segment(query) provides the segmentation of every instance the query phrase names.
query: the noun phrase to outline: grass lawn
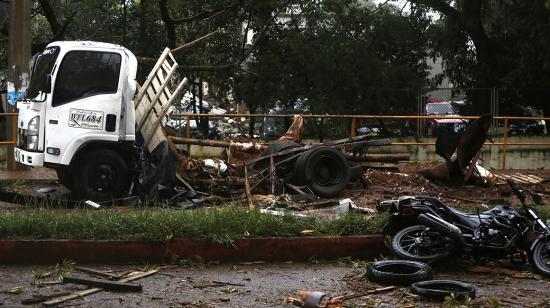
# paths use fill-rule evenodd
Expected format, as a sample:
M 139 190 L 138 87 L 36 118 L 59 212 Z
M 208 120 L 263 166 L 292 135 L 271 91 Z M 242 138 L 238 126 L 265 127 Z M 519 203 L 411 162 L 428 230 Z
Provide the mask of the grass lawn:
M 32 208 L 34 209 L 0 211 L 0 239 L 62 239 L 85 240 L 138 240 L 165 241 L 175 238 L 207 239 L 217 243 L 230 244 L 236 239 L 245 238 L 281 236 L 280 237 L 296 236 L 335 235 L 360 235 L 380 233 L 388 215 L 381 215 L 371 218 L 358 214 L 350 213 L 336 220 L 325 220 L 318 218 L 299 218 L 291 216 L 275 216 L 252 211 L 242 207 L 228 205 L 210 209 L 182 210 L 146 208 L 142 209 L 79 209 L 69 210 Z

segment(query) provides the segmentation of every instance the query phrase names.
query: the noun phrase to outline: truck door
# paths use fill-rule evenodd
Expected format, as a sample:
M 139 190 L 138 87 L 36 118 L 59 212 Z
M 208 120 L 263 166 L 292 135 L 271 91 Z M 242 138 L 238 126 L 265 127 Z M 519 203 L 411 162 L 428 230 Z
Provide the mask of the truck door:
M 45 136 L 45 162 L 67 165 L 80 146 L 91 140 L 116 142 L 119 138 L 120 119 L 122 96 L 121 67 L 125 58 L 121 52 L 115 51 L 73 50 L 65 54 L 55 75 L 51 104 L 46 107 Z

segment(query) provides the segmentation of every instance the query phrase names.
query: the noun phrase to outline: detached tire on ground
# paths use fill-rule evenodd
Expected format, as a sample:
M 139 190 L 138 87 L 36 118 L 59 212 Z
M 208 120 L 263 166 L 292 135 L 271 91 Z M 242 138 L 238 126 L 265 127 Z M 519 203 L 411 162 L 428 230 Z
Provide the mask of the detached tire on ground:
M 351 174 L 349 165 L 345 156 L 342 152 L 332 147 L 316 147 L 301 154 L 295 162 L 293 172 L 293 178 L 296 183 L 300 185 L 306 185 L 317 195 L 321 197 L 333 197 L 342 191 L 349 183 Z
M 458 281 L 450 280 L 429 280 L 415 283 L 411 285 L 411 291 L 416 294 L 428 298 L 442 300 L 447 296 L 451 296 L 452 293 L 456 299 L 463 299 L 467 297 L 474 299 L 476 295 L 476 290 L 474 286 L 470 284 Z
M 433 273 L 432 268 L 427 264 L 419 262 L 402 260 L 388 260 L 384 261 L 373 262 L 367 271 L 367 276 L 369 281 L 382 284 L 397 285 L 409 285 L 416 282 L 432 279 Z
M 79 196 L 94 201 L 105 201 L 120 197 L 125 193 L 129 187 L 129 173 L 127 164 L 121 156 L 117 152 L 106 149 L 92 151 L 80 159 L 76 165 L 79 170 L 73 176 L 76 191 Z

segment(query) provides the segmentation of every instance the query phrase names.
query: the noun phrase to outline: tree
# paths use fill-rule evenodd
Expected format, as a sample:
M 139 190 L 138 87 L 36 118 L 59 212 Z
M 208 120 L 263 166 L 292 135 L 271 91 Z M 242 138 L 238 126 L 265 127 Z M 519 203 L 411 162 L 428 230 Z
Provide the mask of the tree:
M 410 0 L 418 6 L 430 8 L 444 15 L 441 22 L 435 25 L 432 47 L 435 55 L 442 55 L 447 74 L 457 87 L 474 88 L 506 88 L 501 99 L 505 103 L 503 112 L 512 112 L 517 106 L 526 105 L 542 108 L 546 115 L 550 114 L 550 105 L 545 102 L 544 96 L 550 94 L 548 88 L 550 80 L 550 55 L 542 51 L 550 42 L 550 34 L 547 30 L 550 25 L 549 1 L 543 0 L 524 1 L 514 0 L 498 1 L 464 0 L 455 1 L 445 0 Z M 488 112 L 489 103 L 488 91 L 469 91 L 469 95 L 477 106 L 480 112 Z
M 297 102 L 307 103 L 313 113 L 371 113 L 375 114 L 411 112 L 416 106 L 416 96 L 427 81 L 427 31 L 429 23 L 424 10 L 417 10 L 406 16 L 401 15 L 398 9 L 392 6 L 376 8 L 361 1 L 349 0 L 345 1 L 296 1 L 285 14 L 284 18 L 275 24 L 267 33 L 265 39 L 247 64 L 246 71 L 237 74 L 235 86 L 237 96 L 245 101 L 257 101 L 256 106 L 247 105 L 252 109 L 261 108 L 265 111 L 275 103 L 290 107 Z

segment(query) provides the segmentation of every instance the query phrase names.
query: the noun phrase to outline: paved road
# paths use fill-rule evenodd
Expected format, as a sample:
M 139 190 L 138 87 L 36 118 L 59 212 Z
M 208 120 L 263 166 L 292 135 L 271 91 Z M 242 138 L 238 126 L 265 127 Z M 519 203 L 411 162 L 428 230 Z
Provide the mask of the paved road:
M 292 296 L 299 290 L 315 290 L 322 291 L 335 295 L 349 294 L 382 287 L 364 280 L 365 262 L 323 262 L 318 264 L 306 263 L 210 264 L 206 265 L 194 264 L 175 268 L 165 269 L 155 275 L 138 281 L 143 285 L 143 293 L 124 293 L 102 292 L 69 302 L 65 305 L 88 307 L 294 307 L 284 303 L 286 296 Z M 459 279 L 476 284 L 478 296 L 473 303 L 473 307 L 489 307 L 490 298 L 497 300 L 502 307 L 550 307 L 550 281 L 537 278 L 520 279 L 489 274 L 467 274 L 443 271 L 453 266 L 446 265 L 436 268 L 436 278 L 447 279 Z M 0 306 L 11 307 L 19 307 L 22 299 L 40 294 L 47 294 L 67 290 L 78 290 L 83 288 L 75 285 L 62 285 L 36 286 L 31 284 L 35 281 L 33 272 L 47 272 L 53 266 L 0 266 L 0 290 L 21 286 L 24 291 L 20 294 L 0 293 Z M 408 293 L 406 288 L 398 288 L 393 291 L 361 298 L 348 302 L 349 307 L 440 307 L 441 303 L 425 301 Z M 102 266 L 94 265 L 93 268 L 106 269 L 121 272 L 136 268 L 132 266 Z M 230 283 L 235 285 L 215 284 L 213 281 Z

